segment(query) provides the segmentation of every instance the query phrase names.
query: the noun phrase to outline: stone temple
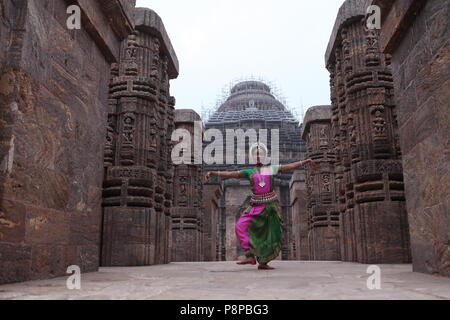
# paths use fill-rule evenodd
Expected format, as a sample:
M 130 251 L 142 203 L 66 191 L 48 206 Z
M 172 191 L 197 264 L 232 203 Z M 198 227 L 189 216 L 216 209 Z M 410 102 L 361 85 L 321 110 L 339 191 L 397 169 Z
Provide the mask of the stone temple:
M 256 130 L 260 134 L 267 130 L 267 143 L 270 149 L 274 132 L 279 136 L 279 159 L 281 164 L 311 158 L 320 164 L 318 171 L 303 169 L 279 176 L 275 184 L 280 197 L 284 224 L 282 260 L 353 262 L 357 264 L 412 264 L 413 271 L 449 277 L 450 273 L 450 107 L 450 29 L 449 24 L 450 2 L 441 0 L 345 0 L 338 13 L 322 66 L 330 72 L 330 105 L 310 107 L 301 124 L 277 97 L 270 86 L 260 81 L 242 81 L 231 88 L 227 98 L 207 120 L 193 111 L 178 107 L 169 83 L 180 75 L 179 61 L 161 18 L 151 9 L 135 7 L 135 0 L 102 0 L 80 1 L 50 0 L 0 0 L 0 284 L 65 276 L 68 266 L 77 265 L 84 272 L 96 272 L 101 267 L 123 267 L 161 265 L 176 262 L 231 261 L 242 255 L 234 235 L 234 224 L 249 201 L 249 186 L 241 181 L 216 179 L 205 184 L 202 177 L 209 170 L 238 170 L 252 165 L 220 163 L 173 163 L 171 157 L 174 144 L 172 133 L 177 129 L 185 130 L 206 149 L 212 137 L 202 137 L 202 130 L 212 129 L 226 137 L 229 132 Z M 70 29 L 67 24 L 69 4 L 77 5 L 81 14 L 81 29 Z M 381 29 L 368 28 L 369 5 L 377 5 L 381 10 Z M 247 161 L 247 149 L 236 152 Z
M 262 130 L 267 130 L 267 146 L 271 150 L 272 134 L 276 131 L 279 136 L 279 164 L 289 163 L 297 159 L 303 159 L 306 148 L 305 144 L 301 138 L 299 122 L 285 106 L 274 97 L 269 86 L 262 82 L 256 81 L 245 81 L 236 84 L 230 91 L 228 98 L 208 120 L 205 125 L 205 129 L 215 129 L 220 130 L 225 138 L 227 130 L 242 130 L 246 134 L 248 129 L 254 129 L 259 136 L 263 135 Z M 219 182 L 222 192 L 222 196 L 220 200 L 219 227 L 220 233 L 218 257 L 222 260 L 235 260 L 237 256 L 241 254 L 235 235 L 234 227 L 241 214 L 249 204 L 250 198 L 248 182 L 228 180 Z M 280 200 L 285 228 L 284 233 L 284 245 L 282 249 L 282 259 L 294 259 L 296 252 L 296 244 L 293 240 L 296 233 L 297 224 L 293 224 L 290 208 L 290 181 L 293 174 L 283 174 L 275 181 Z M 235 171 L 253 167 L 247 160 L 246 163 L 238 165 L 204 165 L 204 171 Z M 240 153 L 248 154 L 248 145 L 246 150 L 235 151 L 235 158 Z M 238 163 L 236 158 L 233 163 Z

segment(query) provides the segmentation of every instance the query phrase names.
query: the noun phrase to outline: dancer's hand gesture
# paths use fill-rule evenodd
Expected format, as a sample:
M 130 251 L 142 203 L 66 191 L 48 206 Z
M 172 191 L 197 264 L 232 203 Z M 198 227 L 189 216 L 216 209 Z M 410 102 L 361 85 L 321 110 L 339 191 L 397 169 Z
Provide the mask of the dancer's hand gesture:
M 306 164 L 311 170 L 316 171 L 319 169 L 319 164 L 313 160 L 312 159 L 308 159 Z

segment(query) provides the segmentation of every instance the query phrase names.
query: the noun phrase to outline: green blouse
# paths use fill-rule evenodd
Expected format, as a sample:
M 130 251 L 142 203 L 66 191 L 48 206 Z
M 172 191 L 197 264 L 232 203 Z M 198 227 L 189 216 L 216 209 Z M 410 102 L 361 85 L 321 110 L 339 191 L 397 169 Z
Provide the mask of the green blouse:
M 239 171 L 240 178 L 248 180 L 253 186 L 253 175 L 259 173 L 257 169 L 246 169 Z M 262 166 L 261 171 L 263 171 L 268 168 L 270 169 L 271 183 L 271 187 L 270 185 L 271 190 L 273 190 L 274 182 L 274 177 L 279 173 L 282 166 L 280 165 L 272 165 L 269 167 L 263 167 Z

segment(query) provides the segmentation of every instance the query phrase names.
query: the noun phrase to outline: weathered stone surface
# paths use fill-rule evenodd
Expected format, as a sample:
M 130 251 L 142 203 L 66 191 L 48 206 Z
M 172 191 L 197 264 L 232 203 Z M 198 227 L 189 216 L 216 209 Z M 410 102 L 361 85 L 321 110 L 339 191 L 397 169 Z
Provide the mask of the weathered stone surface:
M 0 5 L 0 204 L 0 283 L 29 280 L 64 275 L 69 265 L 79 265 L 83 271 L 94 271 L 98 269 L 100 252 L 102 163 L 105 129 L 101 124 L 105 122 L 107 111 L 107 100 L 110 63 L 118 61 L 121 40 L 132 31 L 133 26 L 129 19 L 134 1 L 129 1 L 124 8 L 119 1 L 108 1 L 110 7 L 116 11 L 109 11 L 98 1 L 77 1 L 84 17 L 81 30 L 67 30 L 67 1 L 60 0 L 44 1 L 21 1 L 1 0 Z M 121 13 L 120 17 L 114 14 L 118 9 Z
M 346 0 L 342 5 L 339 10 L 335 23 L 325 55 L 325 59 L 327 63 L 334 53 L 337 44 L 337 40 L 342 26 L 355 20 L 366 15 L 367 9 L 370 4 L 372 0 Z
M 320 122 L 330 122 L 331 120 L 332 113 L 331 112 L 331 106 L 314 106 L 310 108 L 307 111 L 303 120 L 301 135 L 304 140 L 311 131 L 310 127 L 313 123 Z
M 33 278 L 31 273 L 32 263 L 32 250 L 30 245 L 19 243 L 9 243 L 5 241 L 0 241 L 0 275 L 2 283 L 22 282 Z
M 204 232 L 204 217 L 202 208 L 203 188 L 203 181 L 202 166 L 193 163 L 191 156 L 186 163 L 175 165 L 174 172 L 174 202 L 172 212 L 172 261 L 177 262 L 191 262 L 203 260 L 203 248 L 205 244 L 203 236 Z M 196 129 L 196 122 L 202 121 L 200 116 L 192 110 L 176 110 L 175 115 L 175 128 L 179 130 L 186 130 L 191 140 L 191 150 L 193 151 L 195 147 L 195 130 L 200 130 L 198 134 L 202 135 L 201 127 Z
M 341 256 L 344 261 L 357 261 L 363 263 L 404 263 L 410 261 L 410 249 L 401 157 L 391 64 L 391 56 L 382 54 L 379 45 L 379 30 L 367 29 L 365 16 L 369 2 L 365 1 L 346 0 L 341 9 L 326 54 L 327 67 L 331 74 L 331 98 L 332 102 L 331 135 L 333 149 L 336 157 L 334 167 L 334 186 L 337 208 L 340 213 L 340 230 Z
M 414 271 L 450 276 L 450 228 L 449 224 L 450 208 L 450 137 L 450 45 L 448 40 L 450 36 L 450 29 L 448 17 L 450 13 L 450 4 L 446 1 L 433 0 L 423 1 L 388 1 L 381 0 L 373 2 L 384 7 L 385 23 L 381 31 L 382 48 L 386 54 L 391 54 L 399 125 L 400 142 L 402 150 L 408 215 Z
M 0 205 L 0 241 L 7 243 L 22 243 L 25 238 L 26 207 L 23 203 L 9 200 L 4 200 Z
M 221 261 L 221 235 L 220 222 L 222 209 L 221 206 L 221 201 L 223 193 L 222 185 L 216 182 L 209 182 L 203 185 L 203 233 L 203 261 Z
M 293 174 L 290 184 L 290 208 L 292 220 L 292 237 L 291 241 L 292 245 L 292 251 L 293 259 L 300 260 L 310 260 L 308 238 L 309 220 L 307 208 L 307 199 L 306 176 L 305 170 L 296 170 Z
M 161 23 L 155 24 L 154 19 L 161 20 L 151 9 L 138 8 L 134 11 L 136 30 L 122 44 L 120 63 L 112 65 L 111 72 L 110 95 L 105 150 L 104 165 L 106 173 L 103 186 L 103 208 L 104 206 L 102 264 L 106 266 L 130 266 L 169 263 L 171 254 L 171 214 L 173 199 L 173 166 L 171 158 L 171 135 L 174 129 L 175 105 L 175 98 L 170 96 L 169 81 L 178 76 L 176 57 Z
M 339 262 L 280 261 L 275 261 L 271 264 L 277 269 L 269 272 L 259 271 L 249 266 L 239 266 L 232 262 L 190 263 L 174 263 L 156 266 L 135 268 L 101 268 L 99 272 L 82 275 L 82 290 L 67 290 L 66 285 L 67 277 L 40 281 L 0 286 L 0 300 L 148 300 L 152 301 L 163 300 L 179 300 L 182 304 L 187 298 L 193 306 L 196 300 L 232 300 L 238 302 L 247 301 L 251 304 L 256 300 L 420 300 L 450 300 L 450 279 L 415 273 L 409 264 L 393 265 L 380 265 L 381 273 L 381 290 L 370 290 L 367 286 L 368 276 L 367 265 Z M 177 318 L 179 308 L 167 311 L 168 319 Z
M 154 36 L 158 38 L 160 42 L 162 51 L 168 58 L 168 73 L 171 79 L 177 78 L 179 73 L 179 63 L 174 49 L 172 45 L 161 18 L 153 10 L 146 8 L 136 8 L 134 12 L 135 25 L 137 29 Z
M 316 106 L 310 108 L 306 113 L 303 125 L 302 138 L 307 142 L 307 157 L 315 161 L 321 167 L 316 171 L 306 170 L 307 199 L 306 204 L 307 211 L 308 245 L 308 260 L 328 260 L 335 261 L 340 260 L 341 254 L 340 250 L 339 219 L 339 212 L 337 208 L 335 185 L 335 151 L 332 145 L 331 132 L 331 106 Z

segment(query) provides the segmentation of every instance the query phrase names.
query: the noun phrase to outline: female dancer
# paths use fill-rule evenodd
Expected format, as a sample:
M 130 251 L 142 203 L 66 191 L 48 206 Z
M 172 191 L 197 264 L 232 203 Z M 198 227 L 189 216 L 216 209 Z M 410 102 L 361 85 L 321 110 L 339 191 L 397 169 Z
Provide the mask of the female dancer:
M 234 172 L 207 172 L 206 177 L 207 182 L 212 175 L 223 178 L 245 179 L 249 180 L 252 186 L 253 195 L 251 199 L 250 206 L 246 209 L 237 223 L 235 230 L 242 249 L 246 251 L 246 259 L 236 263 L 242 265 L 250 264 L 253 265 L 259 264 L 258 270 L 272 270 L 275 269 L 267 264 L 277 258 L 281 250 L 281 232 L 282 220 L 278 197 L 274 190 L 274 177 L 279 173 L 285 173 L 296 169 L 307 164 L 315 171 L 319 165 L 312 160 L 309 160 L 297 162 L 286 165 L 274 165 L 266 167 L 263 166 L 264 159 L 267 155 L 268 151 L 265 145 L 261 143 L 257 143 L 250 148 L 250 155 L 256 159 L 256 168 Z

